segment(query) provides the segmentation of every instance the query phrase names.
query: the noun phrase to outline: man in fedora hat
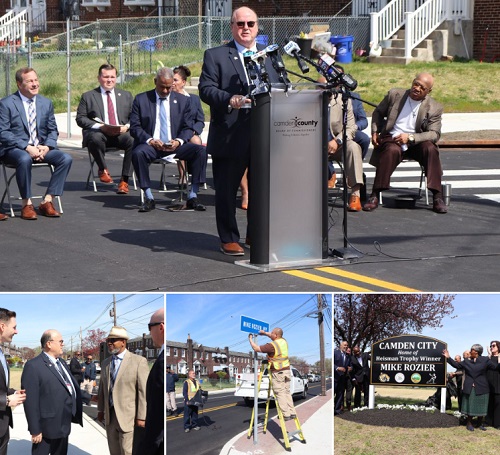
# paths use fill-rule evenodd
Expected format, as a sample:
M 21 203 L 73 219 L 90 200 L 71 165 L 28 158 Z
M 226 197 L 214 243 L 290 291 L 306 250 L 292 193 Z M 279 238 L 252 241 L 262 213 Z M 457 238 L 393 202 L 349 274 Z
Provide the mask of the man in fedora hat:
M 108 350 L 112 355 L 104 360 L 101 367 L 101 376 L 98 394 L 98 420 L 105 423 L 109 450 L 111 455 L 132 455 L 134 432 L 134 427 L 144 427 L 146 416 L 146 384 L 149 371 L 146 359 L 127 350 L 126 345 L 129 338 L 126 330 L 121 327 L 113 326 L 107 338 Z

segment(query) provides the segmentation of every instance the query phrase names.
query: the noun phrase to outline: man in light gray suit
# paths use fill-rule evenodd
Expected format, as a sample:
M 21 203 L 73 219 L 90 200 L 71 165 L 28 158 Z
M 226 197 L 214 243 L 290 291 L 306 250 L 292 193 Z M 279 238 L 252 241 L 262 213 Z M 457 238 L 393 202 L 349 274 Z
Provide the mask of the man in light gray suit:
M 21 218 L 28 220 L 36 220 L 37 216 L 31 200 L 31 172 L 33 163 L 47 163 L 55 167 L 45 195 L 39 207 L 40 214 L 49 217 L 57 217 L 61 216 L 55 209 L 52 203 L 53 197 L 62 195 L 65 182 L 72 163 L 71 156 L 57 149 L 58 131 L 52 102 L 39 94 L 40 85 L 36 71 L 32 68 L 25 67 L 18 70 L 15 75 L 18 91 L 0 101 L 0 158 L 5 163 L 16 167 L 16 179 L 22 199 L 22 205 Z
M 146 413 L 146 386 L 149 370 L 146 359 L 130 352 L 126 348 L 126 343 L 129 338 L 125 328 L 114 326 L 111 330 L 107 338 L 108 349 L 112 355 L 103 361 L 101 368 L 101 375 L 98 396 L 98 420 L 105 423 L 109 450 L 111 455 L 132 455 L 134 432 L 134 426 L 145 427 Z
M 117 194 L 128 194 L 128 179 L 132 175 L 131 156 L 133 144 L 133 139 L 128 132 L 130 127 L 129 122 L 132 107 L 133 97 L 130 92 L 116 88 L 117 74 L 116 68 L 110 64 L 104 64 L 99 67 L 98 80 L 100 86 L 90 91 L 83 93 L 77 110 L 76 121 L 83 131 L 83 147 L 87 147 L 98 167 L 98 174 L 102 183 L 113 183 L 105 161 L 105 153 L 107 148 L 114 147 L 124 150 L 124 156 L 121 179 L 117 190 Z

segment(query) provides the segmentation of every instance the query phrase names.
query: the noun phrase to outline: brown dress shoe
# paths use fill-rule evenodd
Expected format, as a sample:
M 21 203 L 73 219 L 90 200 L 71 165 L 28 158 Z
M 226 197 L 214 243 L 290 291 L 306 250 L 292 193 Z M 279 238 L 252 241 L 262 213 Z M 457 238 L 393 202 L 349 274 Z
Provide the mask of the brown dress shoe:
M 37 219 L 37 215 L 32 204 L 27 204 L 29 205 L 24 206 L 21 211 L 21 218 L 27 220 L 35 220 Z
M 60 213 L 56 211 L 52 203 L 48 201 L 41 204 L 40 203 L 39 210 L 40 214 L 47 217 L 60 217 Z
M 2 213 L 0 213 L 0 221 L 6 220 L 8 217 L 8 216 Z
M 335 188 L 336 182 L 336 173 L 334 172 L 331 177 L 328 181 L 328 188 L 331 189 Z
M 117 193 L 118 194 L 128 194 L 129 192 L 129 188 L 128 183 L 122 180 L 121 180 L 118 186 Z
M 433 202 L 433 211 L 440 214 L 444 214 L 448 211 L 447 207 L 442 198 L 435 198 Z
M 363 211 L 372 211 L 378 208 L 379 202 L 377 197 L 373 196 L 368 199 L 367 203 L 365 203 L 363 207 Z
M 98 171 L 98 175 L 100 179 L 101 182 L 104 183 L 110 184 L 113 183 L 113 180 L 109 173 L 107 169 L 102 170 L 104 171 Z
M 240 256 L 244 255 L 244 249 L 236 242 L 232 242 L 230 243 L 221 243 L 220 251 L 227 255 L 232 256 Z
M 361 206 L 360 196 L 354 195 L 351 194 L 348 207 L 348 211 L 354 212 L 358 212 L 361 211 L 362 207 Z

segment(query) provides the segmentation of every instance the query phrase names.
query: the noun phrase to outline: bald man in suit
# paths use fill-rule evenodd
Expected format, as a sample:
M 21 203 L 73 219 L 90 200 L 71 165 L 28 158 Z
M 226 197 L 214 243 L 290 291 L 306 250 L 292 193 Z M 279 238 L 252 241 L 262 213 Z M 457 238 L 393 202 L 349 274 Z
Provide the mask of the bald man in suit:
M 105 423 L 110 455 L 132 455 L 134 432 L 134 427 L 144 427 L 146 418 L 146 384 L 149 371 L 146 359 L 130 352 L 126 348 L 126 343 L 129 338 L 125 328 L 114 326 L 111 330 L 107 338 L 108 349 L 112 355 L 104 360 L 101 367 L 101 375 L 98 396 L 98 420 Z

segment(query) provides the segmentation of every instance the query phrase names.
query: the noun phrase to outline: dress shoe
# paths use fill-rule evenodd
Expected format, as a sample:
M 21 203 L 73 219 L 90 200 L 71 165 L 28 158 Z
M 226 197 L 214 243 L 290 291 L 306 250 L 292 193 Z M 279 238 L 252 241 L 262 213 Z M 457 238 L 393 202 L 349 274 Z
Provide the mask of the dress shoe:
M 190 210 L 201 211 L 206 211 L 206 207 L 198 202 L 198 199 L 195 197 L 188 199 L 186 203 L 186 209 Z
M 128 194 L 129 192 L 129 188 L 128 183 L 122 180 L 119 183 L 117 190 L 117 194 Z
M 474 427 L 472 425 L 468 425 L 466 426 L 467 430 L 472 431 L 474 431 Z
M 6 220 L 8 217 L 8 216 L 2 213 L 0 213 L 0 221 Z
M 291 416 L 284 416 L 284 420 L 287 421 L 293 420 Z
M 113 180 L 109 173 L 107 169 L 105 169 L 101 171 L 98 171 L 98 175 L 100 179 L 101 182 L 104 183 L 110 184 L 113 183 Z
M 244 245 L 244 248 L 249 249 L 251 248 L 251 242 L 249 237 L 246 237 Z
M 334 172 L 331 177 L 328 181 L 328 188 L 331 189 L 335 188 L 336 182 L 336 173 Z
M 378 208 L 379 204 L 378 198 L 374 196 L 373 196 L 369 198 L 366 204 L 364 204 L 363 209 L 363 211 L 372 211 Z
M 487 431 L 487 429 L 482 423 L 478 428 L 483 431 Z
M 229 243 L 221 243 L 220 251 L 227 255 L 232 256 L 240 256 L 244 255 L 244 249 L 236 242 L 231 242 Z
M 433 211 L 440 214 L 444 214 L 448 212 L 447 207 L 444 202 L 443 199 L 439 198 L 435 198 L 433 202 Z
M 155 209 L 155 200 L 153 199 L 148 199 L 146 198 L 144 202 L 141 207 L 140 206 L 139 212 L 149 212 Z
M 32 204 L 31 204 L 24 206 L 21 211 L 21 218 L 27 220 L 35 220 L 37 219 L 37 215 Z
M 349 200 L 348 211 L 354 212 L 358 212 L 361 211 L 362 207 L 361 208 L 360 196 L 354 195 L 352 193 Z
M 52 203 L 48 201 L 41 204 L 40 203 L 39 209 L 38 209 L 41 215 L 48 217 L 60 217 L 60 213 L 56 211 Z

